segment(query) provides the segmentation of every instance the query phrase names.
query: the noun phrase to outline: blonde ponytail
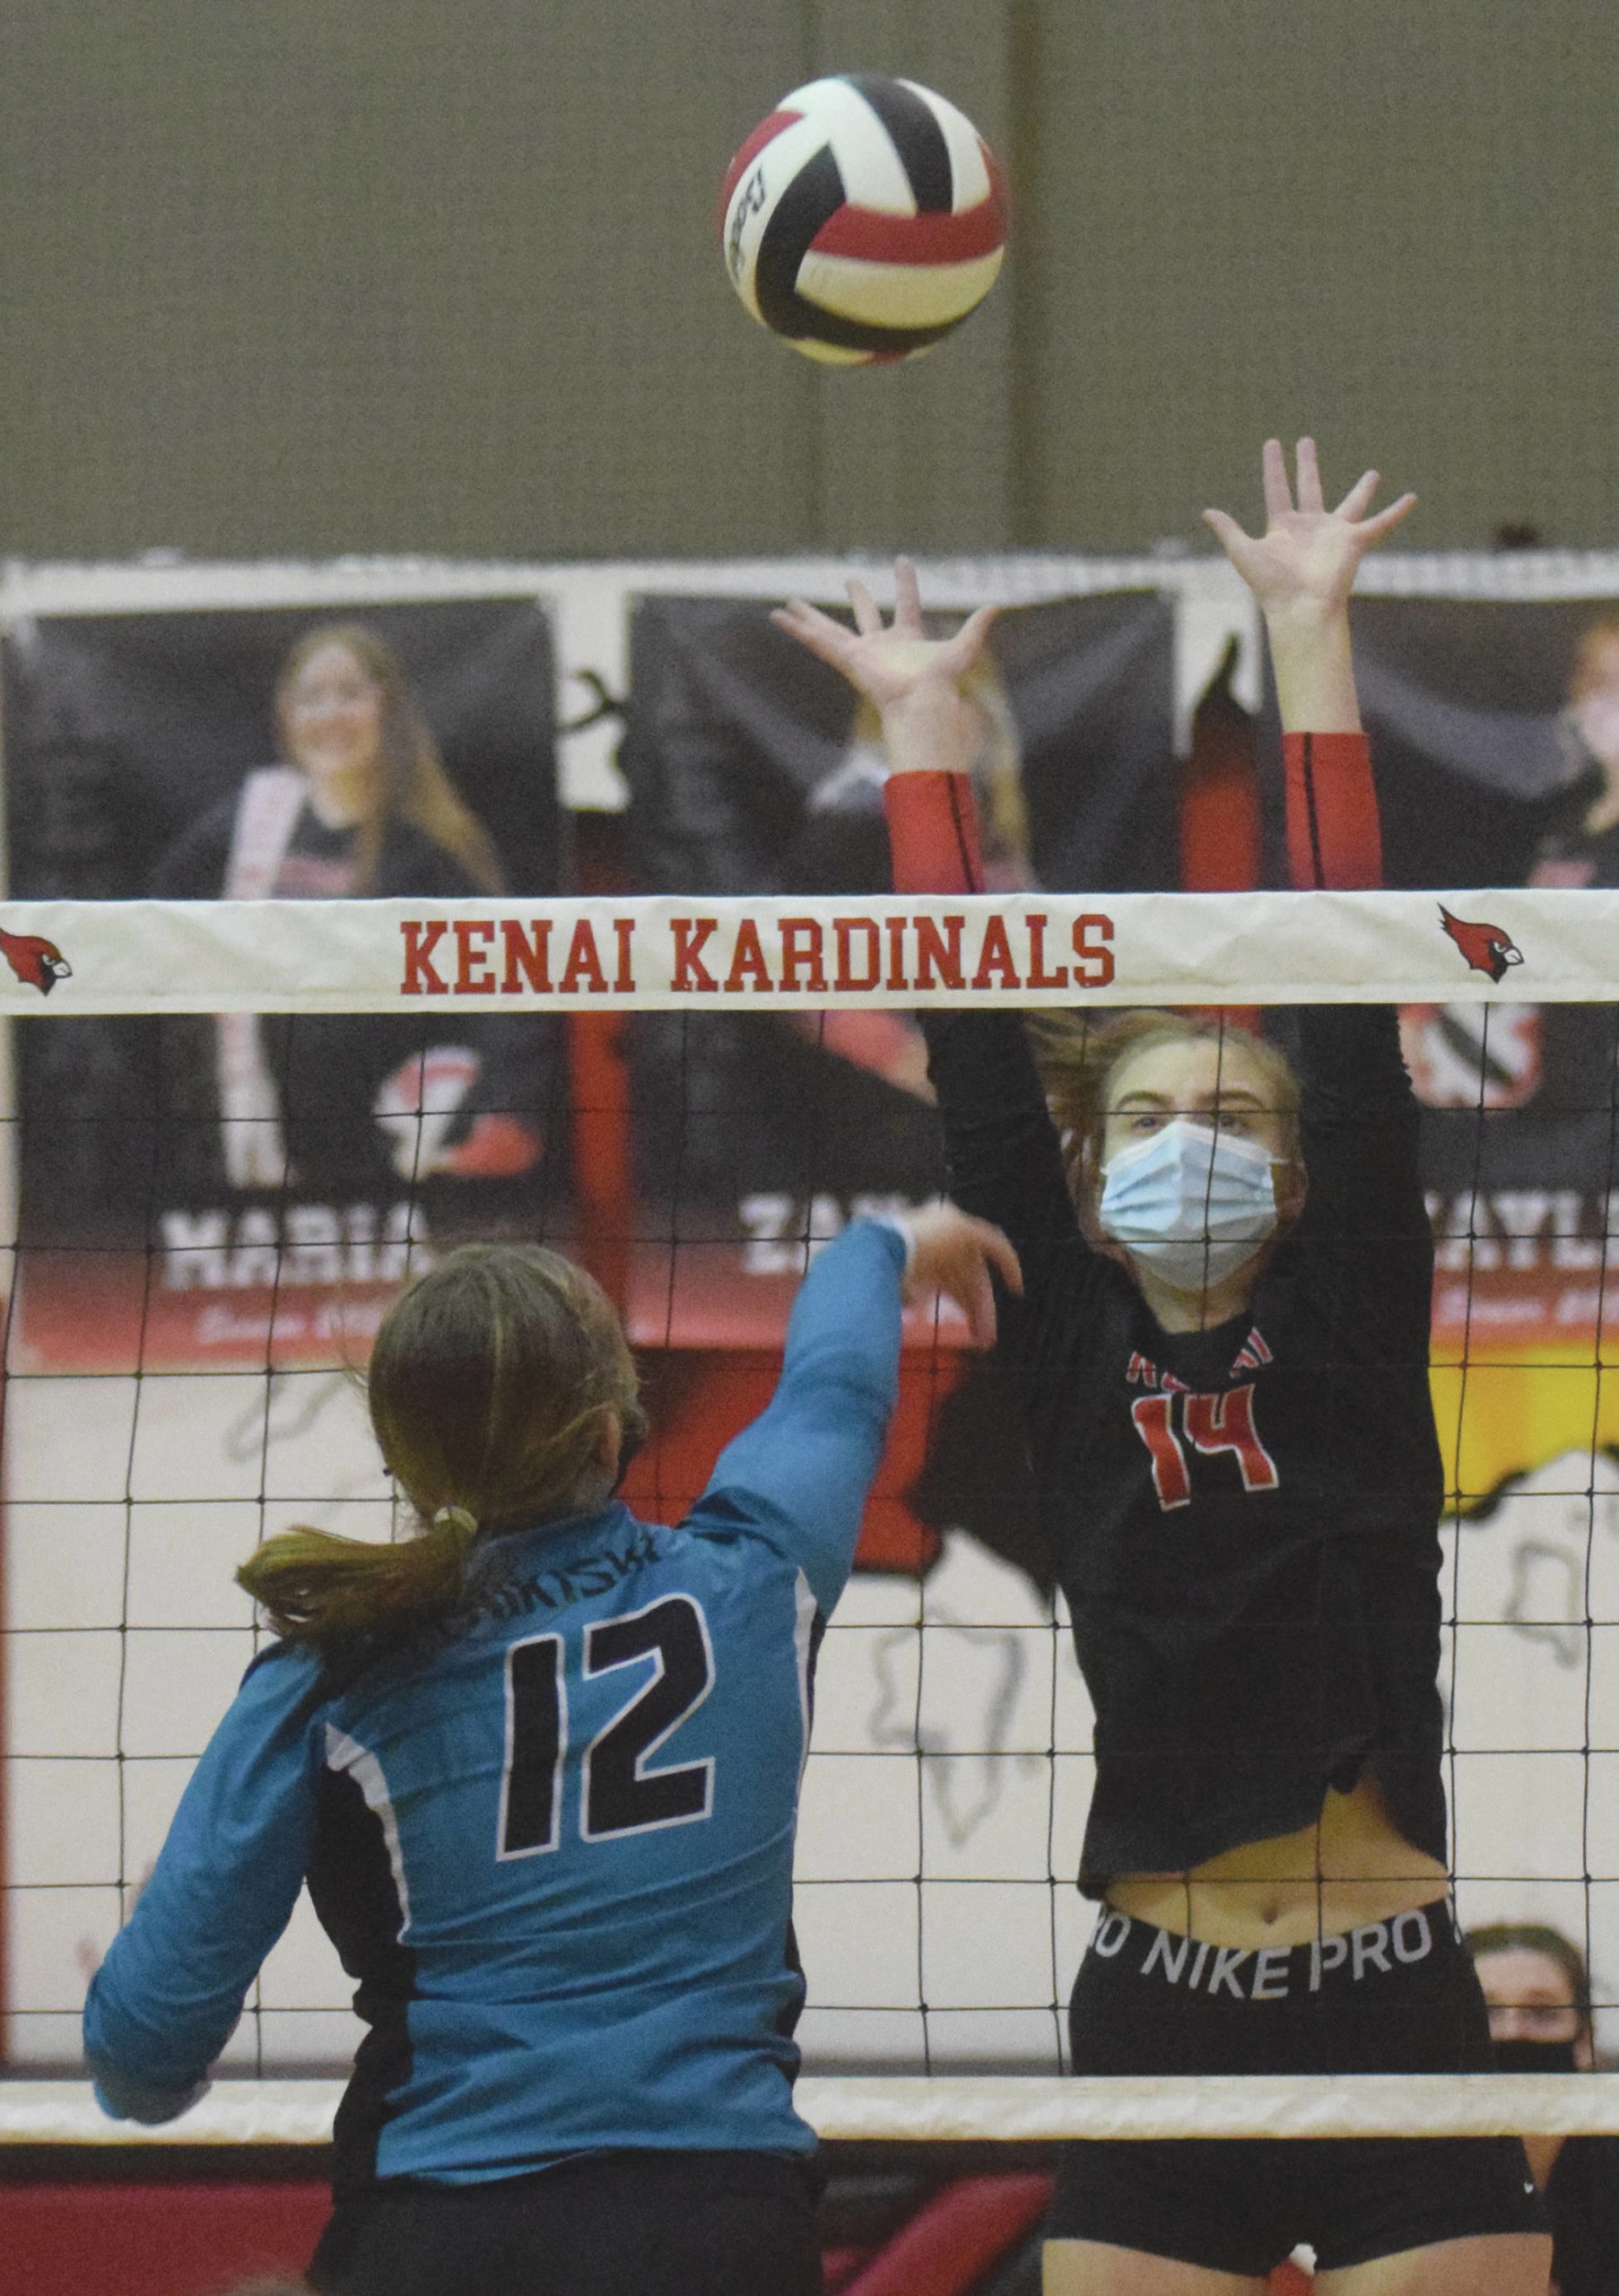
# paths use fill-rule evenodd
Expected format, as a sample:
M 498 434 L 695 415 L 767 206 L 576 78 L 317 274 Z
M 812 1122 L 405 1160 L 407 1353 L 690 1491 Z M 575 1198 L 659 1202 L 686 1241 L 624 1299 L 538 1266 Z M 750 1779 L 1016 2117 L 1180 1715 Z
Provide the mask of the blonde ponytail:
M 278 1634 L 291 1640 L 331 1641 L 398 1631 L 455 1610 L 462 1595 L 466 1559 L 477 1534 L 477 1522 L 465 1508 L 445 1507 L 420 1534 L 396 1544 L 352 1539 L 299 1524 L 265 1542 L 236 1573 L 237 1581 L 263 1608 Z
M 635 1443 L 645 1430 L 633 1361 L 613 1306 L 589 1276 L 557 1254 L 531 1246 L 470 1245 L 455 1251 L 393 1304 L 378 1334 L 367 1382 L 371 1423 L 387 1465 L 423 1527 L 396 1544 L 353 1540 L 300 1525 L 265 1542 L 236 1575 L 284 1638 L 318 1643 L 392 1634 L 454 1613 L 463 1601 L 468 1557 L 478 1537 L 592 1511 L 609 1497 L 619 1446 Z

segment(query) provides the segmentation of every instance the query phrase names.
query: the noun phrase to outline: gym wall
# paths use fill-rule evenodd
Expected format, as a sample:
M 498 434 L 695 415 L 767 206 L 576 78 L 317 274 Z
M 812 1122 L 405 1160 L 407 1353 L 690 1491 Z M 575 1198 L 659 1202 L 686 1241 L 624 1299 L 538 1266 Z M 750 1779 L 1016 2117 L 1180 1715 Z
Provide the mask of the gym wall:
M 1619 19 L 1606 0 L 1369 0 L 1314 9 L 1279 0 L 241 0 L 210 9 L 188 0 L 65 0 L 8 11 L 0 100 L 0 213 L 5 249 L 0 344 L 0 553 L 112 557 L 155 547 L 233 556 L 411 550 L 541 557 L 868 547 L 1124 549 L 1173 536 L 1200 547 L 1203 502 L 1252 506 L 1255 444 L 1266 430 L 1315 426 L 1335 475 L 1372 458 L 1423 495 L 1417 547 L 1480 546 L 1507 521 L 1579 546 L 1619 534 L 1619 308 L 1606 278 L 1619 230 Z M 735 304 L 712 241 L 713 197 L 727 154 L 776 97 L 815 71 L 859 65 L 929 79 L 971 111 L 1012 166 L 1016 239 L 1006 281 L 959 340 L 912 370 L 826 375 L 772 344 Z

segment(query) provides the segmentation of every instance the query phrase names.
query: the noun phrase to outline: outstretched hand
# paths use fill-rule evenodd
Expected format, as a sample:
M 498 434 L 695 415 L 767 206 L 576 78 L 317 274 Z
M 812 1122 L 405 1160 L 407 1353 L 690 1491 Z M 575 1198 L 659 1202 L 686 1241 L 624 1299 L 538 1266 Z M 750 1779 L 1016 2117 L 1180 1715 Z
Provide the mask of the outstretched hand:
M 948 639 L 930 639 L 924 627 L 915 565 L 903 556 L 895 561 L 896 602 L 892 622 L 886 625 L 866 584 L 856 578 L 848 584 L 855 625 L 853 630 L 800 598 L 772 613 L 772 622 L 838 672 L 877 708 L 893 770 L 969 770 L 982 736 L 979 709 L 961 692 L 961 683 L 979 659 L 997 609 L 980 607 Z
M 1367 516 L 1380 480 L 1377 471 L 1368 470 L 1333 510 L 1326 508 L 1313 439 L 1298 441 L 1296 505 L 1282 444 L 1274 438 L 1264 445 L 1263 472 L 1266 526 L 1262 536 L 1250 536 L 1229 513 L 1212 508 L 1202 515 L 1270 619 L 1296 613 L 1332 614 L 1345 607 L 1361 559 L 1406 518 L 1416 502 L 1410 491 L 1380 512 Z
M 965 1316 L 973 1343 L 986 1348 L 996 1339 L 997 1321 L 991 1268 L 999 1274 L 1009 1291 L 1021 1297 L 1023 1288 L 1020 1262 L 1012 1243 L 999 1228 L 945 1203 L 909 1215 L 907 1223 L 914 1246 L 905 1280 L 903 1297 L 908 1305 L 939 1292 L 953 1300 Z

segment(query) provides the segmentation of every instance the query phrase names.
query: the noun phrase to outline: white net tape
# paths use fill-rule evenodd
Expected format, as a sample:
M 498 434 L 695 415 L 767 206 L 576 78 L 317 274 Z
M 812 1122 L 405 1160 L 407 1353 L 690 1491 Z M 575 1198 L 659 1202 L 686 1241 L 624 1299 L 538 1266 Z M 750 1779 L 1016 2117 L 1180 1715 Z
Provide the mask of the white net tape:
M 1042 2143 L 1067 2139 L 1423 2136 L 1619 2134 L 1619 2074 L 1388 2075 L 1157 2078 L 928 2077 L 803 2079 L 795 2090 L 796 2106 L 823 2141 Z M 0 2144 L 309 2145 L 329 2143 L 341 2083 L 283 2079 L 222 2082 L 180 2119 L 151 2128 L 106 2119 L 85 2083 L 21 2080 L 0 2086 Z
M 466 1015 L 543 1010 L 767 1011 L 786 996 L 796 1009 L 1229 1003 L 1580 1001 L 1612 997 L 1619 953 L 1619 891 L 1492 889 L 1444 895 L 1412 891 L 750 900 L 662 897 L 557 900 L 13 902 L 0 913 L 0 1013 L 74 1015 L 292 1011 L 317 1013 L 440 1010 Z

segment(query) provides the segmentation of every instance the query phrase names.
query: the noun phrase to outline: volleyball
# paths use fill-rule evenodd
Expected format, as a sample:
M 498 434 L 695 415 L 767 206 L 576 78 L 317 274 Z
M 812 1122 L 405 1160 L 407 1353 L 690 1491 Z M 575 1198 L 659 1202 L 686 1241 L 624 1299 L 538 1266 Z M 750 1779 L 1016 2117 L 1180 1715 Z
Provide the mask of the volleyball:
M 910 81 L 866 73 L 815 80 L 786 96 L 738 149 L 727 171 L 720 199 L 722 249 L 733 285 L 753 316 L 806 356 L 835 365 L 889 362 L 918 355 L 948 335 L 988 294 L 1002 265 L 1005 236 L 1005 194 L 995 157 L 965 114 L 936 93 Z

